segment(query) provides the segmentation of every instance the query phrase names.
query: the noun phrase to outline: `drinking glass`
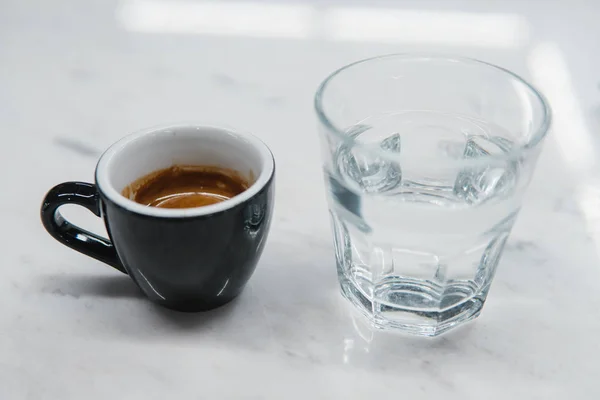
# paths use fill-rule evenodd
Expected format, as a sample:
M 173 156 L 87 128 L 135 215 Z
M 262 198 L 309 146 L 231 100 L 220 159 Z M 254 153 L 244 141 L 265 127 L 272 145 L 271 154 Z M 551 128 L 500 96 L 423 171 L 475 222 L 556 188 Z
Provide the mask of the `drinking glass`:
M 477 317 L 484 304 L 507 238 L 515 221 L 551 119 L 551 111 L 543 96 L 522 78 L 502 68 L 475 59 L 418 55 L 388 55 L 355 62 L 332 73 L 320 86 L 315 97 L 323 157 L 323 167 L 332 226 L 338 276 L 343 295 L 379 328 L 391 328 L 426 336 L 435 336 Z

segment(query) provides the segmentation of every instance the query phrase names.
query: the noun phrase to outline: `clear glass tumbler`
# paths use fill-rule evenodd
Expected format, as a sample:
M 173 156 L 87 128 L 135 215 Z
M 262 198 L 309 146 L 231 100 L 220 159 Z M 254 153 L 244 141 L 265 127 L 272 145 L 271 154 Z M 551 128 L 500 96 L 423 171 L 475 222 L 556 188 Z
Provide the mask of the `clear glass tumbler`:
M 502 68 L 472 59 L 411 55 L 390 55 L 355 62 L 334 72 L 321 84 L 314 98 L 322 143 L 325 179 L 333 231 L 337 269 L 343 295 L 366 315 L 377 327 L 391 328 L 426 336 L 435 336 L 478 316 L 483 306 L 506 241 L 517 216 L 551 118 L 550 108 L 540 93 L 518 76 Z

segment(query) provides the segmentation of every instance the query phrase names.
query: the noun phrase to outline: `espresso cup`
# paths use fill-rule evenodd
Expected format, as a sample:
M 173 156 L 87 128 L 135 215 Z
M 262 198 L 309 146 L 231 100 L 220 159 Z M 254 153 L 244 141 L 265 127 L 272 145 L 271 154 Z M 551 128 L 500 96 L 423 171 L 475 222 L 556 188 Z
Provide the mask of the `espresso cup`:
M 272 217 L 275 167 L 273 155 L 265 144 L 254 136 L 216 127 L 188 125 L 176 125 L 149 129 L 128 136 L 115 143 L 101 157 L 95 170 L 95 183 L 67 182 L 57 185 L 48 192 L 41 207 L 42 223 L 50 235 L 68 247 L 101 261 L 130 276 L 149 299 L 168 308 L 189 312 L 207 310 L 220 306 L 234 299 L 240 293 L 254 271 L 265 244 Z M 249 179 L 249 187 L 238 195 L 218 203 L 196 208 L 167 209 L 142 205 L 122 195 L 123 190 L 132 182 L 145 175 L 177 164 L 192 165 L 211 165 L 237 171 Z M 105 238 L 84 230 L 64 219 L 59 209 L 64 204 L 76 204 L 86 208 L 104 220 L 109 238 Z

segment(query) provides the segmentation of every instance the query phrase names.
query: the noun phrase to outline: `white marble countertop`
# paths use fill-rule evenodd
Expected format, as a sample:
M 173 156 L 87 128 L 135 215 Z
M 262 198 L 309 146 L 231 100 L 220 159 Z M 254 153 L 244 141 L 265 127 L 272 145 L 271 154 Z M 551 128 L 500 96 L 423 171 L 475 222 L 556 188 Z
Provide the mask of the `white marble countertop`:
M 600 6 L 591 1 L 470 1 L 358 2 L 354 1 L 205 3 L 161 0 L 87 1 L 3 0 L 0 4 L 0 121 L 2 144 L 0 163 L 1 204 L 0 355 L 0 399 L 349 399 L 382 398 L 507 399 L 596 399 L 600 397 L 600 174 L 597 138 L 600 131 L 600 53 L 598 49 Z M 537 84 L 547 95 L 555 111 L 555 123 L 480 319 L 440 338 L 426 339 L 374 332 L 352 313 L 339 295 L 321 175 L 312 97 L 320 80 L 337 67 L 368 55 L 418 50 L 451 53 L 481 58 L 512 69 Z M 130 131 L 160 123 L 187 120 L 218 122 L 254 132 L 270 145 L 278 162 L 277 203 L 271 233 L 261 261 L 245 292 L 231 304 L 212 312 L 190 315 L 166 311 L 150 304 L 125 276 L 52 240 L 39 223 L 39 204 L 47 189 L 62 180 L 91 180 L 100 150 Z M 101 220 L 79 209 L 67 209 L 68 216 L 101 232 Z

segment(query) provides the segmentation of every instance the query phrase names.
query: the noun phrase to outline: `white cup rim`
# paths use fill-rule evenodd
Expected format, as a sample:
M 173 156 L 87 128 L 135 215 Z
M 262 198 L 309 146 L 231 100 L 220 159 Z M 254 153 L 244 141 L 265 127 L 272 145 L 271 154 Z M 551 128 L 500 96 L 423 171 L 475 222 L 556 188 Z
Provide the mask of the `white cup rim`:
M 222 212 L 233 208 L 249 200 L 262 190 L 270 181 L 274 173 L 275 166 L 273 154 L 265 143 L 252 134 L 220 126 L 191 123 L 180 123 L 156 126 L 140 130 L 124 137 L 113 144 L 101 155 L 96 168 L 95 178 L 98 189 L 108 200 L 120 207 L 131 212 L 151 217 L 174 218 L 186 218 L 206 216 Z M 261 169 L 253 184 L 245 191 L 231 198 L 215 204 L 200 207 L 180 209 L 174 209 L 145 206 L 123 196 L 111 183 L 109 171 L 111 163 L 120 152 L 137 141 L 149 135 L 160 135 L 178 129 L 191 129 L 214 130 L 231 136 L 236 140 L 242 141 L 256 149 L 261 161 Z

